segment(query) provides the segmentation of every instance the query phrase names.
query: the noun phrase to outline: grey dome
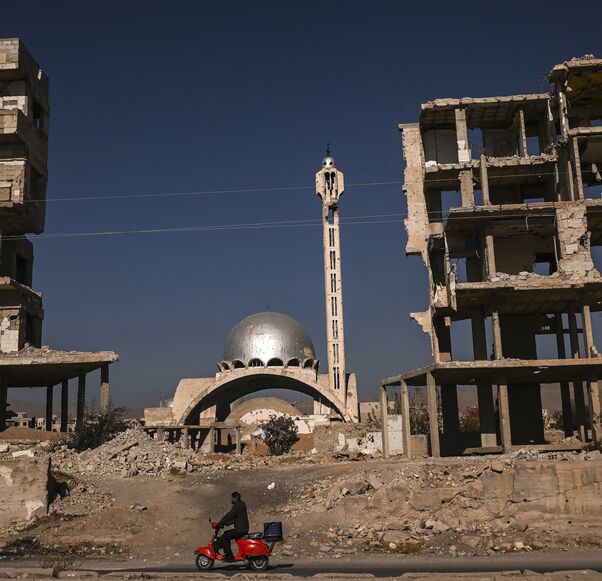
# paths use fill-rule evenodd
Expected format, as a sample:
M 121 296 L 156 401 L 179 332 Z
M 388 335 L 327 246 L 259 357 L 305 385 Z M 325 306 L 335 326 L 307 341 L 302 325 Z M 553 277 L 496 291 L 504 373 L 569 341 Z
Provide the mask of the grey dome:
M 262 312 L 248 316 L 236 325 L 230 332 L 226 341 L 223 358 L 223 362 L 240 362 L 243 366 L 270 365 L 295 365 L 300 366 L 309 363 L 313 368 L 315 357 L 313 342 L 303 326 L 289 316 L 275 312 Z

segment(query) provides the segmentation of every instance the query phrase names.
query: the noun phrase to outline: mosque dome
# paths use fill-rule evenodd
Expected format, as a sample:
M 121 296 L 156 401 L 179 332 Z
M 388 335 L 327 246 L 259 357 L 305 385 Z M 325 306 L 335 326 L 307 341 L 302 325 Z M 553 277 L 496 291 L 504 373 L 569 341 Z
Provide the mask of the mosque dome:
M 224 350 L 223 359 L 219 366 L 222 371 L 238 368 L 270 366 L 316 368 L 315 352 L 312 340 L 303 326 L 289 316 L 275 312 L 262 312 L 248 316 L 236 325 L 229 333 Z

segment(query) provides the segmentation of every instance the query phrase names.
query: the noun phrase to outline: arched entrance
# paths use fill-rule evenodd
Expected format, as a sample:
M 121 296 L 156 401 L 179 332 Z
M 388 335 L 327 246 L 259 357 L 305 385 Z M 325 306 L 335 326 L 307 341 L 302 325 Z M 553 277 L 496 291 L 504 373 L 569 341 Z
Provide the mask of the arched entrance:
M 214 382 L 193 395 L 190 401 L 183 411 L 176 420 L 179 424 L 197 424 L 202 411 L 215 408 L 218 421 L 223 421 L 230 411 L 231 404 L 242 397 L 261 391 L 273 389 L 284 389 L 299 392 L 311 396 L 314 400 L 324 402 L 345 421 L 352 421 L 345 412 L 344 402 L 328 388 L 320 384 L 319 377 L 311 370 L 288 368 L 251 367 L 219 373 Z

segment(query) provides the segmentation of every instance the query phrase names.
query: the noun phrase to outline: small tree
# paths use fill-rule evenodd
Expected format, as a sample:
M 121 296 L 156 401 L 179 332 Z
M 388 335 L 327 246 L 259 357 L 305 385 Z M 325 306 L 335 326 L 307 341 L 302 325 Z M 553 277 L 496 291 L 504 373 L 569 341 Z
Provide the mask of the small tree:
M 293 446 L 299 439 L 297 434 L 298 429 L 292 417 L 285 415 L 279 416 L 271 415 L 268 420 L 260 426 L 263 431 L 262 440 L 266 445 L 271 455 L 281 455 L 289 452 Z
M 108 408 L 97 412 L 93 410 L 86 410 L 83 420 L 76 428 L 71 441 L 72 447 L 79 451 L 96 448 L 108 441 L 127 429 L 127 425 L 123 417 L 126 411 L 125 407 L 115 407 L 109 406 Z

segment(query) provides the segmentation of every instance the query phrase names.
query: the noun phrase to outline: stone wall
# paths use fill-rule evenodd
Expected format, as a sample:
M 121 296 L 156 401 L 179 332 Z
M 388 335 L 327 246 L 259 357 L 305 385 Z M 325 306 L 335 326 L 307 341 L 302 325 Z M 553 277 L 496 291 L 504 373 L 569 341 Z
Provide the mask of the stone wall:
M 35 517 L 46 515 L 48 511 L 49 497 L 51 490 L 50 462 L 49 458 L 19 458 L 17 459 L 0 461 L 0 528 L 28 521 Z

